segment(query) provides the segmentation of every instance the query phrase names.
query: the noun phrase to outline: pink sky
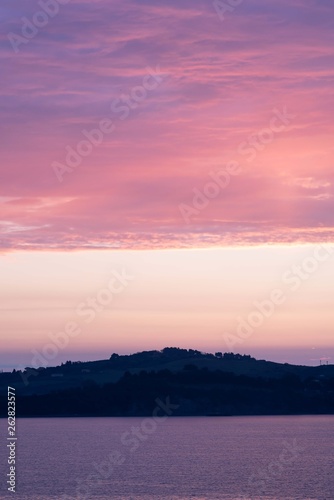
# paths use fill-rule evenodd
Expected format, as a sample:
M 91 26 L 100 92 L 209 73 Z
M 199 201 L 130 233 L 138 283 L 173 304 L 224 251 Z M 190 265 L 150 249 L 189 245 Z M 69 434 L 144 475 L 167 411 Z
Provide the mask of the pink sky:
M 36 264 L 35 251 L 57 251 L 52 263 L 57 269 L 69 250 L 127 250 L 202 249 L 204 257 L 207 248 L 288 244 L 293 248 L 299 244 L 333 242 L 334 193 L 333 144 L 334 131 L 333 106 L 334 39 L 333 24 L 334 5 L 328 1 L 283 0 L 279 2 L 256 0 L 242 2 L 220 20 L 210 0 L 170 0 L 167 6 L 158 1 L 72 0 L 59 6 L 59 11 L 29 39 L 13 47 L 13 34 L 22 36 L 26 20 L 33 20 L 41 9 L 38 2 L 4 0 L 0 9 L 1 107 L 0 251 L 4 265 L 16 272 L 8 259 L 12 252 L 25 251 L 27 266 Z M 82 157 L 80 144 L 93 129 L 101 128 L 101 122 L 108 131 L 95 132 L 95 145 L 88 144 L 88 154 Z M 22 337 L 42 342 L 31 323 L 25 334 L 16 329 L 13 338 L 19 347 Z M 142 335 L 142 342 L 119 343 L 120 348 L 155 347 L 153 337 Z M 73 168 L 66 159 L 68 149 L 80 152 L 78 165 Z M 177 331 L 178 326 L 165 320 L 162 324 L 164 345 L 168 343 L 167 330 Z M 18 290 L 10 300 L 29 303 L 28 289 L 23 300 Z M 190 285 L 184 289 L 184 308 L 191 314 L 186 305 Z M 223 184 L 227 170 L 234 166 L 228 183 Z M 36 297 L 35 307 L 44 308 L 42 297 Z M 60 273 L 64 279 L 61 294 L 66 297 L 66 275 Z M 249 304 L 257 298 L 249 286 Z M 195 274 L 203 259 L 193 262 Z M 220 344 L 210 339 L 208 349 Z M 10 329 L 11 319 L 6 318 L 6 328 Z M 212 176 L 222 183 L 212 185 Z M 101 326 L 101 347 L 105 335 Z M 87 342 L 81 350 L 90 350 Z M 322 285 L 328 291 L 326 279 Z
M 328 2 L 283 1 L 279 3 L 256 1 L 242 3 L 221 22 L 210 1 L 174 1 L 163 7 L 157 2 L 76 1 L 72 0 L 32 39 L 15 54 L 7 37 L 8 32 L 21 33 L 23 14 L 31 20 L 38 7 L 32 2 L 4 2 L 2 13 L 6 20 L 2 33 L 2 104 L 1 241 L 1 248 L 71 248 L 117 246 L 124 248 L 179 247 L 211 244 L 324 240 L 333 237 L 333 36 L 332 24 L 333 6 Z M 211 171 L 219 171 L 231 160 L 238 161 L 243 171 L 187 225 L 179 210 L 179 204 L 191 204 L 194 188 L 203 189 Z M 63 164 L 67 145 L 73 148 L 83 139 L 82 130 L 95 129 L 103 118 L 113 120 L 115 128 L 81 163 L 59 183 L 51 166 L 55 160 Z M 122 121 L 120 113 L 111 111 L 111 103 L 141 85 L 149 67 L 161 67 L 164 80 Z M 274 108 L 294 116 L 282 132 L 273 134 L 273 140 L 255 155 L 239 153 L 237 149 L 253 135 L 270 126 Z
M 14 367 L 32 365 L 37 351 L 40 355 L 46 352 L 47 365 L 58 364 L 67 360 L 98 359 L 109 357 L 112 352 L 125 353 L 175 346 L 213 352 L 241 352 L 270 360 L 317 364 L 320 358 L 334 359 L 333 335 L 334 313 L 332 303 L 332 285 L 334 277 L 334 246 L 303 245 L 238 247 L 208 249 L 103 251 L 91 250 L 72 252 L 21 251 L 8 253 L 0 259 L 0 308 L 2 349 L 0 353 L 0 363 Z M 108 292 L 108 285 L 115 271 L 131 278 L 122 285 L 117 283 L 116 290 L 120 293 Z M 69 323 L 75 322 L 78 335 L 64 337 Z M 271 301 L 278 289 L 284 299 L 275 304 Z

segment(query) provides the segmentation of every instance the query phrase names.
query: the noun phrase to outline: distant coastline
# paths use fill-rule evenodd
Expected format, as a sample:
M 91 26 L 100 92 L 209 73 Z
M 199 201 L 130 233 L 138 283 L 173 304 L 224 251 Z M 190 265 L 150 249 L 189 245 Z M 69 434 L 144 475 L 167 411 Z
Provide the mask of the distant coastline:
M 334 365 L 311 367 L 276 363 L 255 359 L 250 356 L 230 353 L 219 353 L 213 354 L 171 347 L 158 351 L 147 351 L 123 357 L 115 353 L 106 360 L 80 363 L 69 361 L 57 367 L 32 369 L 28 367 L 24 372 L 0 373 L 0 393 L 5 393 L 8 385 L 15 387 L 17 394 L 17 418 L 116 417 L 151 417 L 158 400 L 161 408 L 167 408 L 167 416 L 202 416 L 213 417 L 253 416 L 334 415 Z M 6 417 L 6 408 L 1 397 L 0 416 Z

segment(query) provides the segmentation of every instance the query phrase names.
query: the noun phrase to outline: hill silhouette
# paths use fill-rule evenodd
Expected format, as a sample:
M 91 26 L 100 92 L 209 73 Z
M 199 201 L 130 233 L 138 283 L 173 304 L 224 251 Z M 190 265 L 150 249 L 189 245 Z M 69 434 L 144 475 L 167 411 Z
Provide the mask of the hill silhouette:
M 259 415 L 282 414 L 334 414 L 334 365 L 313 367 L 276 363 L 255 359 L 250 356 L 231 353 L 203 353 L 197 350 L 168 347 L 160 351 L 146 351 L 129 355 L 112 354 L 108 360 L 85 362 L 66 362 L 59 366 L 34 369 L 28 367 L 23 371 L 15 370 L 11 373 L 0 373 L 0 394 L 6 394 L 8 385 L 17 388 L 17 416 L 146 416 L 152 414 L 156 399 L 170 398 L 178 407 L 174 415 Z M 6 416 L 5 399 L 1 397 L 0 416 Z

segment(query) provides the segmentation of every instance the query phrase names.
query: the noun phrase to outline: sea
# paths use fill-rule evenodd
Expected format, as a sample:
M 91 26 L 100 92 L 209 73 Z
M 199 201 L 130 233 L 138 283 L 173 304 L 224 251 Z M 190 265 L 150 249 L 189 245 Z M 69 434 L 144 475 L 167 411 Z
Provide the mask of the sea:
M 296 500 L 301 499 L 334 500 L 334 416 L 189 417 L 157 416 L 147 418 L 40 418 L 18 419 L 15 446 L 15 492 L 8 491 L 10 484 L 8 457 L 7 420 L 0 419 L 1 435 L 0 457 L 1 465 L 0 498 L 20 500 L 110 500 Z

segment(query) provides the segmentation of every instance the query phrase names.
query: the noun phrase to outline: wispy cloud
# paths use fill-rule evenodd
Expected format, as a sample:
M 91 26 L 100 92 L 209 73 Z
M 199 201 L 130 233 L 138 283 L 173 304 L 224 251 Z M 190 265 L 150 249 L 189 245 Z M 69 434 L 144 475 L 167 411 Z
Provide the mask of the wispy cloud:
M 276 5 L 260 0 L 244 1 L 222 24 L 210 2 L 179 0 L 163 5 L 156 1 L 94 1 L 72 0 L 16 54 L 7 37 L 9 32 L 21 33 L 22 17 L 32 19 L 40 4 L 4 1 L 1 12 L 5 19 L 0 36 L 0 56 L 3 75 L 0 101 L 2 112 L 2 159 L 0 193 L 1 226 L 0 243 L 2 249 L 29 248 L 152 248 L 281 242 L 333 240 L 334 205 L 333 190 L 333 82 L 334 36 L 331 24 L 334 6 L 327 2 L 283 1 Z M 134 88 L 145 75 L 145 68 L 158 64 L 170 76 L 111 135 L 106 138 L 63 184 L 58 183 L 50 166 L 55 159 L 62 158 L 66 144 L 77 144 L 82 130 L 95 127 L 103 118 L 112 114 L 111 103 Z M 296 116 L 285 133 L 278 137 L 249 164 L 247 156 L 238 157 L 244 172 L 188 225 L 180 216 L 177 206 L 186 200 L 194 187 L 204 185 L 209 173 L 234 159 L 239 144 L 269 121 L 273 108 L 285 106 Z

